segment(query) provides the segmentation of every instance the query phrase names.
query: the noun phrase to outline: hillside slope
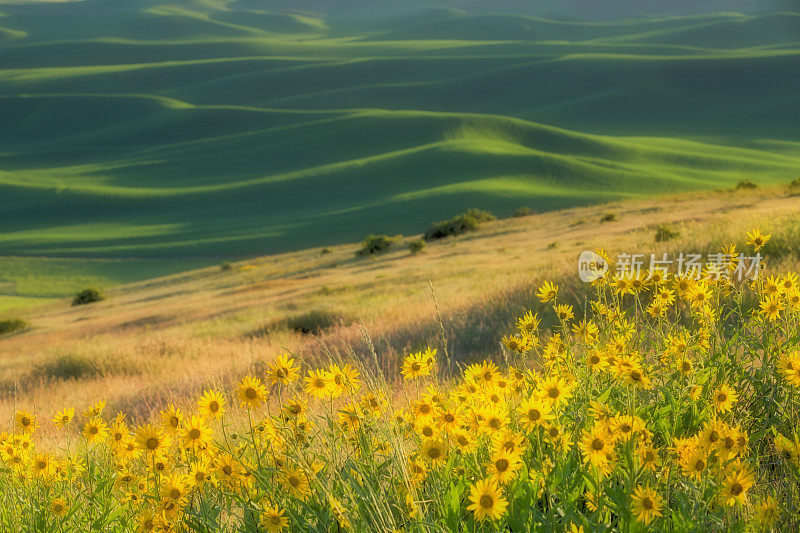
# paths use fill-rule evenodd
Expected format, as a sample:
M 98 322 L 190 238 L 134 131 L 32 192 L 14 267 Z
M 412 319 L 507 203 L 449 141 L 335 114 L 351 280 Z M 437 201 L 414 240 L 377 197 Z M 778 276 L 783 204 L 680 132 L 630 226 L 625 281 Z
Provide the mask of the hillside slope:
M 412 233 L 474 205 L 505 215 L 523 205 L 542 211 L 635 196 L 731 187 L 744 178 L 765 184 L 786 183 L 800 175 L 800 133 L 794 121 L 800 110 L 795 94 L 800 78 L 800 14 L 787 12 L 752 15 L 727 13 L 681 17 L 650 17 L 608 22 L 561 21 L 532 16 L 523 10 L 486 14 L 467 2 L 458 9 L 387 11 L 354 21 L 317 10 L 269 10 L 254 2 L 87 0 L 83 2 L 2 4 L 0 13 L 0 109 L 0 287 L 0 307 L 65 295 L 92 284 L 107 287 L 231 259 L 356 240 L 369 233 Z
M 797 190 L 783 187 L 748 191 L 684 194 L 675 196 L 628 200 L 492 222 L 467 235 L 430 243 L 421 254 L 411 255 L 402 242 L 384 256 L 356 257 L 357 243 L 303 250 L 235 263 L 228 269 L 209 267 L 124 286 L 110 292 L 105 302 L 72 308 L 68 299 L 23 312 L 0 313 L 0 319 L 19 315 L 31 324 L 30 330 L 0 338 L 0 418 L 9 416 L 13 405 L 35 404 L 39 413 L 66 405 L 86 405 L 101 398 L 111 400 L 110 409 L 123 409 L 138 417 L 171 401 L 180 403 L 211 383 L 223 387 L 252 368 L 261 368 L 283 349 L 312 361 L 354 351 L 362 361 L 371 357 L 364 335 L 368 335 L 381 366 L 394 376 L 400 356 L 430 344 L 448 352 L 454 362 L 495 355 L 500 331 L 506 331 L 524 310 L 541 308 L 534 295 L 541 280 L 552 279 L 561 284 L 561 300 L 574 302 L 577 316 L 583 316 L 585 287 L 577 276 L 577 258 L 582 251 L 604 247 L 612 254 L 667 254 L 674 259 L 680 252 L 706 254 L 718 251 L 721 242 L 733 242 L 744 252 L 747 232 L 755 225 L 774 236 L 764 251 L 772 268 L 797 268 L 800 260 L 800 197 Z M 667 224 L 680 235 L 666 242 L 654 241 L 657 226 Z M 615 214 L 615 221 L 599 222 L 608 213 Z

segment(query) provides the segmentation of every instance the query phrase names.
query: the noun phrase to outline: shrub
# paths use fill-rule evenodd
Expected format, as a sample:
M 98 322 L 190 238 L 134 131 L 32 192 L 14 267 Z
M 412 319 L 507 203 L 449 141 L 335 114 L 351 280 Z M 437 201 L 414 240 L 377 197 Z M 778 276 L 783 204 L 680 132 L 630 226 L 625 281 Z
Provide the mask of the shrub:
M 606 213 L 601 217 L 600 222 L 603 223 L 608 222 L 612 222 L 617 220 L 617 215 L 614 213 Z
M 356 255 L 362 256 L 378 254 L 389 250 L 394 243 L 403 237 L 398 235 L 392 237 L 385 235 L 369 235 L 362 243 L 362 248 L 356 252 Z
M 45 362 L 35 367 L 31 372 L 31 376 L 36 378 L 51 379 L 80 379 L 99 375 L 101 371 L 99 364 L 88 356 L 68 354 L 65 354 Z
M 289 317 L 283 321 L 283 325 L 295 331 L 306 334 L 318 334 L 325 330 L 348 321 L 349 317 L 340 311 L 327 309 L 313 309 L 306 312 Z
M 82 291 L 77 294 L 76 295 L 72 302 L 72 306 L 82 305 L 101 301 L 105 299 L 105 297 L 99 290 L 90 288 Z
M 758 185 L 752 181 L 748 180 L 742 180 L 737 183 L 737 184 L 735 188 L 737 190 L 750 190 L 758 188 Z
M 227 272 L 233 270 L 233 266 L 232 263 L 228 262 L 223 262 L 220 266 L 220 271 L 223 272 Z
M 451 219 L 434 223 L 425 233 L 423 238 L 427 241 L 445 238 L 449 236 L 453 236 L 477 229 L 482 223 L 496 220 L 496 217 L 490 213 L 476 208 L 471 208 L 465 212 Z
M 12 318 L 14 319 L 9 319 L 0 321 L 0 335 L 6 334 L 22 330 L 27 328 L 31 325 L 24 320 L 16 318 Z
M 326 255 L 330 253 L 331 253 L 331 249 L 327 247 L 325 247 L 320 250 L 320 255 Z
M 425 240 L 421 239 L 417 239 L 410 241 L 407 245 L 409 250 L 411 254 L 415 255 L 422 252 L 425 248 L 426 244 Z
M 789 188 L 795 190 L 796 190 L 800 189 L 800 178 L 795 179 L 789 183 Z
M 512 217 L 522 217 L 530 215 L 534 212 L 533 211 L 530 207 L 526 206 L 524 206 L 517 209 L 512 213 Z
M 655 239 L 656 242 L 663 242 L 671 240 L 679 236 L 680 232 L 677 230 L 666 224 L 662 224 L 656 228 Z
M 547 244 L 547 248 L 548 250 L 552 250 L 557 248 L 559 247 L 559 243 L 556 241 L 552 241 Z

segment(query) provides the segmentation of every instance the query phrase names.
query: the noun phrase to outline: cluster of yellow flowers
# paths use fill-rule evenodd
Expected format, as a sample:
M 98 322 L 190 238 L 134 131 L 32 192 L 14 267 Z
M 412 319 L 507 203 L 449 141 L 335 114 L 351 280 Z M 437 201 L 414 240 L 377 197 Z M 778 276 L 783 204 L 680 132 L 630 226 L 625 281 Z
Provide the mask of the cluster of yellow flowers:
M 82 411 L 80 442 L 69 442 L 76 412 L 71 408 L 56 413 L 51 424 L 65 431 L 64 454 L 41 452 L 32 438 L 40 424 L 34 412 L 17 411 L 13 431 L 0 434 L 0 494 L 11 504 L 0 510 L 2 529 L 24 528 L 33 516 L 39 529 L 233 530 L 421 530 L 642 529 L 659 527 L 683 530 L 796 528 L 800 523 L 800 350 L 797 345 L 800 310 L 792 301 L 799 290 L 795 273 L 738 283 L 727 278 L 696 280 L 666 276 L 631 281 L 615 278 L 594 281 L 595 299 L 576 313 L 577 304 L 560 301 L 558 284 L 545 282 L 536 294 L 544 307 L 520 316 L 514 333 L 502 338 L 502 357 L 466 366 L 459 376 L 444 376 L 432 347 L 406 356 L 393 390 L 376 369 L 346 361 L 303 371 L 291 354 L 280 355 L 261 376 L 244 376 L 229 396 L 218 390 L 205 390 L 190 413 L 170 404 L 155 420 L 131 429 L 124 414 L 106 422 L 103 402 Z M 770 239 L 756 231 L 750 234 L 751 244 L 760 249 Z M 780 301 L 779 311 L 763 302 Z

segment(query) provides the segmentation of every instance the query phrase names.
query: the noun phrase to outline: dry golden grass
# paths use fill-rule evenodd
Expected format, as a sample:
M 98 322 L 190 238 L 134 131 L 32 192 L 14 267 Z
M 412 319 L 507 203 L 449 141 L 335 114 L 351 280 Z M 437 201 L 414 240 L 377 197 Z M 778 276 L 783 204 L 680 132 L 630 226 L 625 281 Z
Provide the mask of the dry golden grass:
M 112 413 L 122 409 L 136 420 L 172 401 L 179 405 L 210 384 L 226 386 L 248 371 L 260 369 L 285 349 L 309 361 L 348 352 L 367 358 L 366 331 L 388 376 L 396 376 L 399 357 L 428 344 L 445 345 L 453 362 L 498 354 L 498 337 L 524 309 L 534 306 L 533 288 L 544 278 L 563 280 L 564 290 L 578 295 L 577 257 L 581 251 L 602 247 L 614 253 L 682 251 L 708 252 L 726 240 L 738 241 L 754 225 L 768 232 L 795 231 L 800 220 L 800 198 L 783 187 L 750 191 L 694 193 L 539 214 L 489 223 L 474 233 L 429 244 L 423 253 L 412 255 L 403 244 L 378 257 L 357 258 L 355 244 L 271 256 L 233 265 L 232 269 L 209 268 L 125 286 L 109 293 L 106 302 L 71 308 L 69 300 L 19 313 L 33 325 L 32 329 L 0 339 L 0 420 L 8 420 L 16 408 L 33 409 L 44 417 L 65 405 L 81 406 L 106 398 Z M 286 320 L 311 311 L 343 319 L 315 336 L 287 329 Z M 657 244 L 653 236 L 660 223 L 680 229 L 680 237 Z M 792 268 L 798 257 L 786 253 L 782 260 Z M 615 221 L 599 223 L 607 212 L 617 215 Z

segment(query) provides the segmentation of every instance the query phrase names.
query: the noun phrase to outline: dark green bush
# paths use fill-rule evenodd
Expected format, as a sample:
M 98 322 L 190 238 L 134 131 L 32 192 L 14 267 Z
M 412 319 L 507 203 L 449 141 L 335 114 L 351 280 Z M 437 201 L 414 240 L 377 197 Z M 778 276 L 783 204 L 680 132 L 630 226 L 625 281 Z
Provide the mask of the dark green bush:
M 800 178 L 797 178 L 792 181 L 789 184 L 790 189 L 791 189 L 795 190 L 800 189 Z
M 427 241 L 445 238 L 449 236 L 453 236 L 477 229 L 482 223 L 496 220 L 496 217 L 490 213 L 476 208 L 473 208 L 451 219 L 435 223 L 426 231 L 423 238 Z
M 750 190 L 758 188 L 758 185 L 752 181 L 748 180 L 742 180 L 737 183 L 737 184 L 735 188 L 737 190 Z
M 101 371 L 99 364 L 95 361 L 87 356 L 69 354 L 65 354 L 36 366 L 31 373 L 31 377 L 37 378 L 64 379 L 81 379 L 98 375 L 102 372 Z
M 512 217 L 522 217 L 527 216 L 533 214 L 533 210 L 529 207 L 528 206 L 524 206 L 517 209 L 512 213 Z
M 663 224 L 656 227 L 655 240 L 657 242 L 663 242 L 671 240 L 679 236 L 680 232 L 668 225 Z
M 614 213 L 606 213 L 601 217 L 600 221 L 601 223 L 608 222 L 612 222 L 617 220 L 617 215 Z
M 73 306 L 82 305 L 90 303 L 102 301 L 106 298 L 99 290 L 90 288 L 91 289 L 86 289 L 78 293 L 73 300 L 72 304 Z
M 342 324 L 351 320 L 347 315 L 339 311 L 328 309 L 314 309 L 289 317 L 282 321 L 284 326 L 295 331 L 302 333 L 318 334 L 325 330 L 337 325 Z
M 384 252 L 390 249 L 393 244 L 402 237 L 399 235 L 392 237 L 385 235 L 369 235 L 362 243 L 362 248 L 356 252 L 356 255 L 363 256 L 376 254 Z
M 232 263 L 228 262 L 222 262 L 220 266 L 220 271 L 223 272 L 227 272 L 233 270 L 233 266 Z
M 422 252 L 426 246 L 426 242 L 422 239 L 417 239 L 410 241 L 407 245 L 410 252 L 415 255 Z
M 27 328 L 31 325 L 24 320 L 16 318 L 12 318 L 14 319 L 0 320 L 0 335 L 6 334 L 22 330 Z

